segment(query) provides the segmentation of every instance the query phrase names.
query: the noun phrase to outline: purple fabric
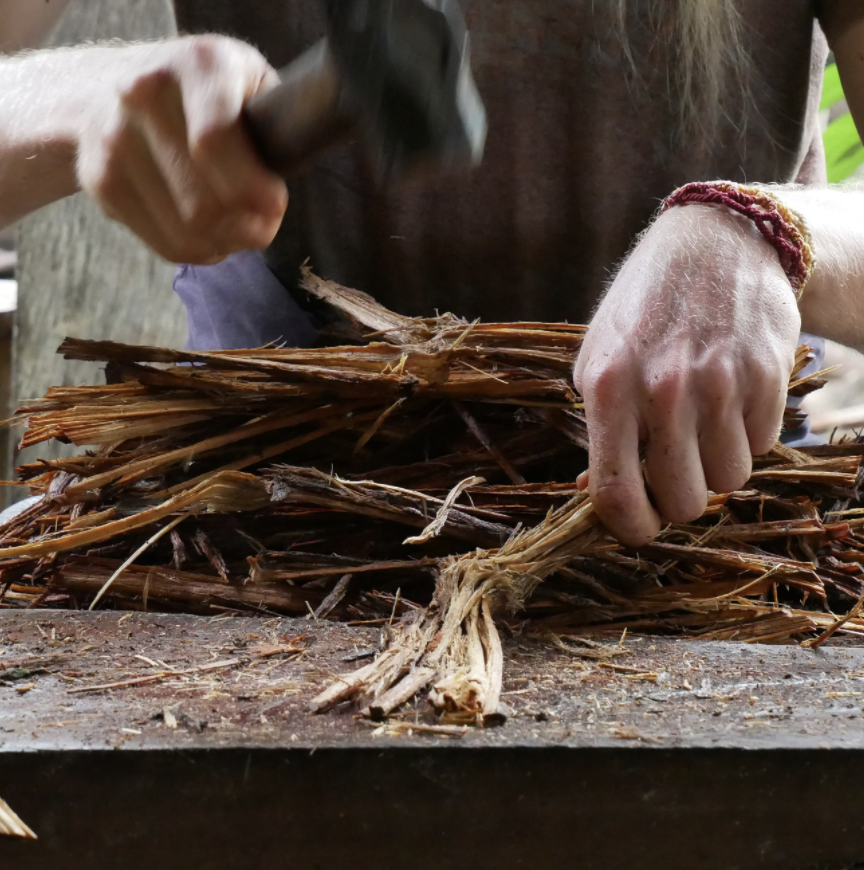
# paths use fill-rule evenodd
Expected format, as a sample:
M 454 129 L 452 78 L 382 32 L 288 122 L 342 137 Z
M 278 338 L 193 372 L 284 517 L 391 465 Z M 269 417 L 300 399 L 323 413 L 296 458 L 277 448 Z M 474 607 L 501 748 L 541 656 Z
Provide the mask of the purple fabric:
M 188 350 L 210 350 L 255 348 L 271 343 L 295 347 L 306 347 L 313 343 L 316 333 L 313 323 L 267 266 L 260 252 L 248 251 L 231 255 L 223 262 L 213 266 L 182 265 L 177 268 L 174 280 L 174 289 L 186 306 L 188 318 Z

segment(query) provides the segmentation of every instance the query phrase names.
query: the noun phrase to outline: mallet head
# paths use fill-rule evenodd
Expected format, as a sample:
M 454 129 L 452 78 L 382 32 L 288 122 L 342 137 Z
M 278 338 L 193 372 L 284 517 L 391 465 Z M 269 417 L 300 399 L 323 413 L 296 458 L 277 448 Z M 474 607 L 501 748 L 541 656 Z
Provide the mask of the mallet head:
M 486 134 L 486 114 L 471 73 L 469 37 L 457 0 L 327 0 L 328 36 L 279 73 L 283 84 L 251 101 L 244 109 L 249 133 L 266 165 L 289 179 L 313 161 L 327 147 L 359 127 L 374 150 L 375 167 L 384 178 L 415 167 L 436 170 L 480 163 Z
M 447 168 L 480 163 L 486 136 L 486 114 L 471 72 L 469 34 L 457 0 L 327 0 L 331 51 L 342 73 L 343 95 L 373 143 L 377 145 L 379 169 L 388 176 L 416 165 Z

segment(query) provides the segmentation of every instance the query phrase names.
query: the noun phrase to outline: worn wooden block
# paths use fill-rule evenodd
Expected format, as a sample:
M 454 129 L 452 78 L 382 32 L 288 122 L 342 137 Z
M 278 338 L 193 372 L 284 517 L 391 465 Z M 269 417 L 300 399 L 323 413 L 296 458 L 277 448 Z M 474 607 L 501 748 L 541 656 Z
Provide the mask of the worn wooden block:
M 567 652 L 543 642 L 511 637 L 506 644 L 505 696 L 512 717 L 502 729 L 438 732 L 422 727 L 432 721 L 422 705 L 383 726 L 361 723 L 350 706 L 318 717 L 306 711 L 308 702 L 333 676 L 362 666 L 378 645 L 379 629 L 294 619 L 216 618 L 147 614 L 6 611 L 0 622 L 0 794 L 41 838 L 35 842 L 0 841 L 0 865 L 18 870 L 122 868 L 239 868 L 282 866 L 337 868 L 535 868 L 558 867 L 691 870 L 847 868 L 864 859 L 864 649 L 833 647 L 810 653 L 794 646 L 758 646 L 637 638 L 603 652 Z

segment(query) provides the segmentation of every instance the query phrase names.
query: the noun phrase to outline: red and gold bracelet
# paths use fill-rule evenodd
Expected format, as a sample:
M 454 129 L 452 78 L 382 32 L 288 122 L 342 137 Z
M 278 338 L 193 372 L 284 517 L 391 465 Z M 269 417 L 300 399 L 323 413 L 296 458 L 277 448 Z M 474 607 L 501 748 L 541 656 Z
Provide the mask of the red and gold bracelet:
M 763 237 L 777 250 L 781 264 L 799 300 L 814 268 L 815 262 L 811 234 L 802 216 L 784 204 L 773 194 L 763 188 L 741 185 L 733 182 L 719 180 L 708 182 L 694 182 L 680 187 L 665 200 L 661 209 L 661 214 L 676 205 L 698 204 L 721 205 L 752 220 Z

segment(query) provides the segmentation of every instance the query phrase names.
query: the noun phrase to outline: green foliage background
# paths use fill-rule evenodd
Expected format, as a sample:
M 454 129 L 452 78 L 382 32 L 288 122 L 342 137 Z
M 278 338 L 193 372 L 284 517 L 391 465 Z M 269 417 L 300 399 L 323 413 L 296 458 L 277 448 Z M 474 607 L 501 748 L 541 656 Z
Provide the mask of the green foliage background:
M 836 183 L 842 181 L 850 176 L 858 166 L 864 163 L 864 148 L 851 115 L 848 111 L 830 123 L 823 136 L 826 154 L 829 182 Z M 827 109 L 845 98 L 836 65 L 832 63 L 827 66 L 820 109 Z

